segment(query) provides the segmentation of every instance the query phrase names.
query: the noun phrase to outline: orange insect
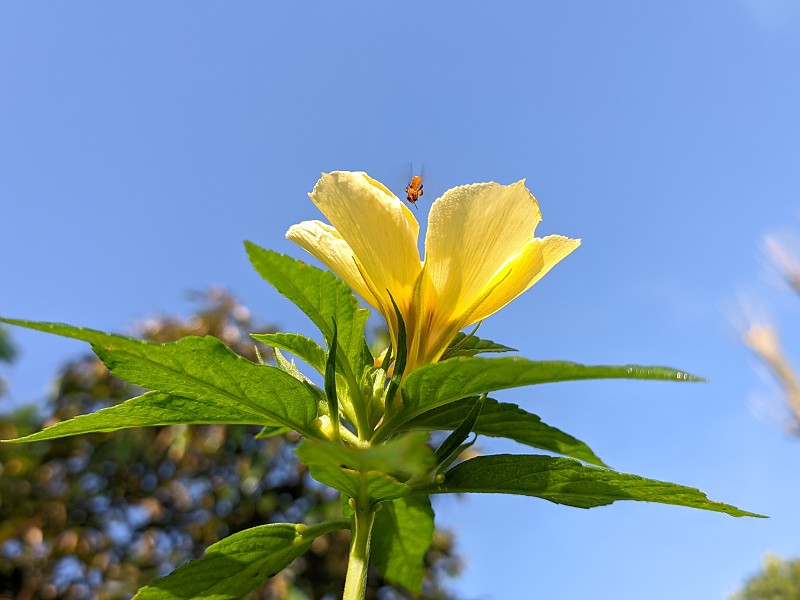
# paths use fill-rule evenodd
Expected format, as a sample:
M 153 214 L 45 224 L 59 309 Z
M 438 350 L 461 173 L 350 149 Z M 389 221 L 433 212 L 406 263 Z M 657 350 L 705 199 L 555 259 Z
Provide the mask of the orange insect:
M 413 205 L 416 209 L 416 203 L 423 194 L 424 194 L 423 189 L 422 177 L 419 175 L 414 175 L 405 190 L 407 195 L 407 201 Z

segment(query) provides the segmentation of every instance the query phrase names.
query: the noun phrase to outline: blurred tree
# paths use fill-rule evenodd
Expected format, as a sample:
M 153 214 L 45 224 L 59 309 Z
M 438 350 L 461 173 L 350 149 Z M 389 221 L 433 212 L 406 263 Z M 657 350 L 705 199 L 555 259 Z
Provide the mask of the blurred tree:
M 255 439 L 259 427 L 206 425 L 147 428 L 81 436 L 31 444 L 0 444 L 0 598 L 22 600 L 38 598 L 95 599 L 127 598 L 154 576 L 165 574 L 188 559 L 201 556 L 207 546 L 232 533 L 264 523 L 280 521 L 314 522 L 341 512 L 337 494 L 312 480 L 293 454 L 293 434 L 263 440 Z M 245 357 L 257 361 L 256 345 L 248 333 L 272 330 L 254 322 L 249 311 L 226 292 L 214 290 L 201 295 L 202 308 L 188 320 L 162 316 L 137 325 L 135 333 L 148 340 L 167 342 L 188 335 L 214 335 Z M 316 540 L 310 551 L 247 598 L 336 598 L 344 583 L 350 532 L 337 532 Z M 88 356 L 68 364 L 61 373 L 54 396 L 48 400 L 52 415 L 45 426 L 117 403 L 140 393 L 139 389 L 113 378 L 96 358 Z M 437 530 L 434 545 L 426 557 L 426 582 L 421 598 L 444 600 L 453 597 L 441 587 L 443 578 L 460 570 L 450 534 Z M 35 410 L 25 409 L 0 422 L 0 437 L 8 438 L 26 434 L 40 427 Z M 407 592 L 389 585 L 375 572 L 370 574 L 370 599 L 408 598 Z M 272 358 L 268 348 L 258 348 L 264 360 Z
M 751 578 L 745 583 L 744 587 L 733 595 L 731 600 L 793 600 L 800 599 L 800 559 L 784 560 L 774 555 L 768 555 L 764 561 L 763 570 Z

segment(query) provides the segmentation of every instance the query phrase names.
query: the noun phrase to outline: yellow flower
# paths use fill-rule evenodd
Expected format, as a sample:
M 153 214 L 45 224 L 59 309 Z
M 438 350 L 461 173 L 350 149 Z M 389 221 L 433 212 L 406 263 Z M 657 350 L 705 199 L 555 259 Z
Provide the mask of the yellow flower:
M 406 326 L 408 357 L 406 374 L 420 366 L 438 360 L 459 331 L 491 315 L 529 288 L 557 263 L 579 245 L 581 241 L 557 235 L 534 238 L 535 229 L 541 218 L 538 203 L 522 181 L 509 185 L 482 183 L 453 188 L 432 203 L 429 216 L 424 262 L 420 260 L 418 246 L 419 225 L 409 208 L 382 184 L 361 172 L 335 172 L 322 175 L 309 197 L 330 222 L 306 221 L 291 227 L 285 235 L 316 257 L 342 278 L 366 301 L 380 311 L 387 321 L 396 348 L 398 325 L 390 294 L 397 304 Z

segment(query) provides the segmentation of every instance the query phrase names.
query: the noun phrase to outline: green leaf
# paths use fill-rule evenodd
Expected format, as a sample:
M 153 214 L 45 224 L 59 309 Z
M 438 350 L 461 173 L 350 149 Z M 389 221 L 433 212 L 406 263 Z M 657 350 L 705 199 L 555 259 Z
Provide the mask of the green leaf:
M 213 405 L 220 410 L 245 411 L 259 418 L 250 422 L 257 424 L 282 425 L 314 438 L 321 437 L 313 424 L 317 416 L 317 404 L 315 396 L 306 385 L 275 367 L 254 364 L 239 356 L 218 339 L 213 337 L 187 337 L 172 343 L 154 343 L 62 324 L 0 319 L 4 322 L 90 342 L 95 352 L 115 376 L 146 388 L 198 402 L 198 406 Z
M 253 437 L 256 439 L 266 439 L 287 433 L 290 429 L 280 426 L 265 426 Z
M 526 445 L 578 459 L 594 465 L 605 466 L 602 460 L 583 442 L 556 428 L 543 423 L 537 415 L 525 411 L 516 405 L 509 403 L 501 403 L 494 399 L 488 397 L 472 430 L 478 434 L 494 437 L 504 437 Z M 450 430 L 456 428 L 477 399 L 473 397 L 459 400 L 424 413 L 404 424 L 402 430 L 422 429 L 427 430 Z
M 473 334 L 472 335 L 459 332 L 448 347 L 443 356 L 443 360 L 451 358 L 466 356 L 473 356 L 480 353 L 491 353 L 514 352 L 516 349 L 485 339 L 479 338 Z
M 478 436 L 474 435 L 471 439 L 463 443 L 455 450 L 450 455 L 450 456 L 440 463 L 436 470 L 436 476 L 450 468 L 453 463 L 467 450 L 475 444 Z
M 335 320 L 333 326 L 333 335 L 329 345 L 328 357 L 326 363 L 324 382 L 326 396 L 329 408 L 331 423 L 333 429 L 335 442 L 340 441 L 340 423 L 338 398 L 336 384 L 336 364 L 337 342 L 337 328 Z
M 308 379 L 297 367 L 293 359 L 291 361 L 284 356 L 279 348 L 273 348 L 275 359 L 276 367 L 299 381 L 310 383 Z
M 241 531 L 209 546 L 203 558 L 190 561 L 166 576 L 154 580 L 135 595 L 135 600 L 234 600 L 244 596 L 287 566 L 296 558 L 306 552 L 317 537 L 333 531 L 349 527 L 349 520 L 339 520 L 312 526 L 284 523 L 265 525 Z
M 486 396 L 482 395 L 475 401 L 471 402 L 467 416 L 457 425 L 449 436 L 444 441 L 436 451 L 437 464 L 441 465 L 453 457 L 454 453 L 459 450 L 472 431 L 477 420 L 481 412 Z
M 268 334 L 251 334 L 252 338 L 274 348 L 278 348 L 288 351 L 311 366 L 321 374 L 324 374 L 326 361 L 324 349 L 315 342 L 309 338 L 299 334 L 287 333 L 270 333 Z
M 373 359 L 367 346 L 364 334 L 364 327 L 369 313 L 367 309 L 359 308 L 357 299 L 347 285 L 331 273 L 306 264 L 290 257 L 260 247 L 250 242 L 245 242 L 248 255 L 256 271 L 279 292 L 300 308 L 320 330 L 326 339 L 331 339 L 333 332 L 333 320 L 337 322 L 340 352 L 339 366 L 351 386 L 357 387 L 364 368 L 373 366 Z
M 724 513 L 738 517 L 744 516 L 763 517 L 722 503 L 711 501 L 699 490 L 671 483 L 647 479 L 642 477 L 584 465 L 571 459 L 532 455 L 516 455 L 502 454 L 474 458 L 459 464 L 445 474 L 443 482 L 414 489 L 423 493 L 499 493 L 535 496 L 559 504 L 581 508 L 588 508 L 607 505 L 620 500 L 632 500 L 677 505 Z
M 424 571 L 424 557 L 433 540 L 434 528 L 434 515 L 429 496 L 414 495 L 384 503 L 376 515 L 372 537 L 371 560 L 387 580 L 401 585 L 415 594 L 421 593 Z
M 400 311 L 391 294 L 390 297 L 398 323 L 398 344 L 393 373 L 386 394 L 386 412 L 390 414 L 395 395 L 401 384 L 407 362 L 407 334 L 404 320 Z M 388 351 L 385 360 L 389 360 L 389 353 Z
M 118 405 L 102 409 L 94 413 L 79 416 L 57 423 L 38 432 L 17 439 L 4 441 L 21 442 L 29 442 L 60 438 L 75 435 L 97 432 L 108 432 L 128 428 L 185 424 L 263 424 L 267 422 L 262 415 L 251 411 L 244 407 L 223 406 L 201 399 L 197 400 L 159 392 L 149 392 L 143 395 L 126 401 Z M 287 429 L 275 426 L 271 426 L 280 429 L 279 434 Z
M 393 440 L 382 445 L 368 448 L 357 448 L 346 446 L 340 443 L 303 441 L 294 452 L 309 468 L 312 476 L 317 480 L 357 499 L 366 498 L 373 502 L 397 498 L 407 495 L 412 490 L 405 482 L 413 477 L 428 474 L 435 464 L 434 452 L 426 445 L 427 433 L 414 433 Z
M 424 366 L 407 375 L 402 387 L 403 408 L 393 415 L 384 436 L 391 432 L 394 427 L 432 409 L 466 397 L 508 388 L 562 381 L 618 378 L 681 381 L 704 381 L 699 378 L 671 368 L 632 365 L 610 366 L 588 366 L 562 361 L 533 361 L 518 357 L 491 358 L 473 357 L 462 357 Z

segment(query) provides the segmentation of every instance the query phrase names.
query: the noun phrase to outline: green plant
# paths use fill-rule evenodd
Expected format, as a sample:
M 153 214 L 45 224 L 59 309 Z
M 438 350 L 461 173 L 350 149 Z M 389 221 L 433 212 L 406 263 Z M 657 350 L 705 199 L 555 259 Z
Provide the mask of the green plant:
M 164 575 L 190 559 L 201 557 L 208 546 L 224 537 L 266 523 L 290 520 L 317 522 L 342 515 L 336 490 L 317 484 L 293 452 L 298 437 L 292 431 L 263 440 L 254 438 L 261 428 L 251 425 L 172 425 L 66 437 L 33 444 L 0 444 L 0 600 L 125 600 L 158 575 Z M 0 417 L 0 438 L 20 437 L 75 416 L 113 406 L 141 394 L 141 388 L 113 377 L 93 353 L 64 362 L 48 394 L 37 403 Z M 235 353 L 255 362 L 258 354 L 274 365 L 272 350 L 253 341 L 249 334 L 277 331 L 251 316 L 251 312 L 226 291 L 213 289 L 191 295 L 200 305 L 187 317 L 158 314 L 128 328 L 135 338 L 168 343 L 189 335 L 210 335 L 222 339 Z M 339 595 L 345 583 L 350 532 L 342 530 L 316 540 L 309 552 L 245 596 L 249 600 L 282 598 L 311 599 Z M 452 534 L 437 528 L 432 546 L 426 556 L 422 600 L 453 600 L 443 582 L 458 573 L 460 564 Z M 369 600 L 388 597 L 404 598 L 409 595 L 371 569 L 369 576 Z
M 335 172 L 322 177 L 310 197 L 332 223 L 306 222 L 292 227 L 286 235 L 317 256 L 343 278 L 250 243 L 246 247 L 254 268 L 319 327 L 326 347 L 301 334 L 269 333 L 252 336 L 275 349 L 277 366 L 247 361 L 213 337 L 187 337 L 170 344 L 152 343 L 68 325 L 3 319 L 7 323 L 85 340 L 114 375 L 151 391 L 121 404 L 72 419 L 14 441 L 36 441 L 83 433 L 170 424 L 253 424 L 261 426 L 260 438 L 291 430 L 303 437 L 295 452 L 316 479 L 342 493 L 342 517 L 304 524 L 280 523 L 249 528 L 210 546 L 203 558 L 188 563 L 137 592 L 140 599 L 239 598 L 308 550 L 317 537 L 346 528 L 352 532 L 344 598 L 352 600 L 364 598 L 368 563 L 373 562 L 386 578 L 418 592 L 423 578 L 422 561 L 434 531 L 430 495 L 471 492 L 527 495 L 578 508 L 601 506 L 623 499 L 681 505 L 740 516 L 760 516 L 706 498 L 699 490 L 612 471 L 583 443 L 519 407 L 488 397 L 495 390 L 569 380 L 614 378 L 701 381 L 697 377 L 667 367 L 587 366 L 562 361 L 533 361 L 517 357 L 482 358 L 476 354 L 512 349 L 461 330 L 488 317 L 531 286 L 580 243 L 562 236 L 533 237 L 540 215 L 537 202 L 524 185 L 477 184 L 448 190 L 431 208 L 424 264 L 416 251 L 419 226 L 408 208 L 381 184 L 362 173 Z M 503 437 L 559 455 L 496 455 L 459 459 L 478 435 Z M 360 307 L 351 287 L 386 318 L 392 341 L 384 354 L 374 358 L 363 336 L 368 310 Z M 316 370 L 324 385 L 317 385 L 281 353 L 290 352 Z M 444 430 L 450 433 L 435 449 L 430 444 L 430 431 Z

